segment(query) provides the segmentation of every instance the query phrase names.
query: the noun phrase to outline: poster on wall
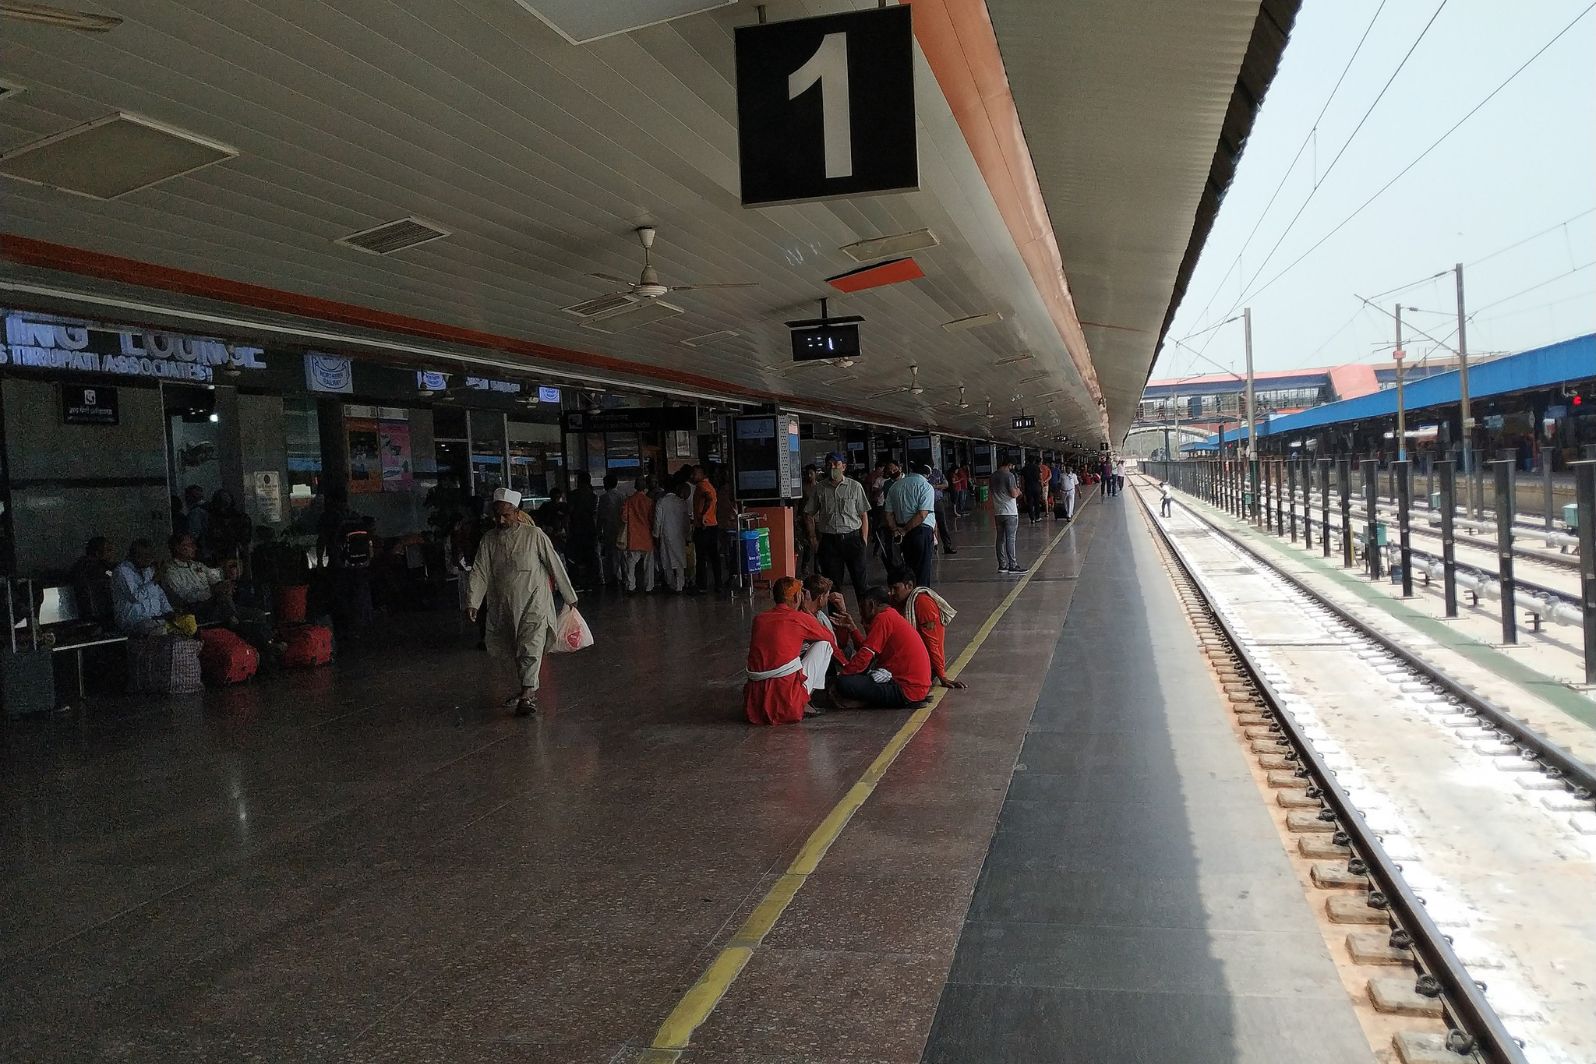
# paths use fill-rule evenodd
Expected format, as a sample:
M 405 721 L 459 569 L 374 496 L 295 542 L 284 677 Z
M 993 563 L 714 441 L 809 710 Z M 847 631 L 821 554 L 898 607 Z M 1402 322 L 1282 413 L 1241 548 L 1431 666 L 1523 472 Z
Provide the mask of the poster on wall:
M 383 469 L 379 446 L 378 422 L 374 419 L 364 418 L 347 418 L 345 422 L 349 461 L 349 490 L 351 494 L 377 493 L 383 489 Z
M 255 504 L 255 514 L 258 521 L 274 525 L 282 523 L 283 511 L 281 487 L 281 474 L 276 471 L 257 471 L 252 474 L 251 481 Z
M 382 482 L 381 490 L 388 492 L 407 492 L 413 490 L 414 482 L 411 443 L 411 432 L 409 423 L 400 421 L 379 421 L 377 425 L 377 430 Z

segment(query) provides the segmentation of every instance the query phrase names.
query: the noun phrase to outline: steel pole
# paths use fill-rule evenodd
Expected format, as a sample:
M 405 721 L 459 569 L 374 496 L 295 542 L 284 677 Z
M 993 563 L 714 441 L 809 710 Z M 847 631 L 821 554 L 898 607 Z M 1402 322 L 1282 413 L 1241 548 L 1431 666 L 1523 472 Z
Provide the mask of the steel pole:
M 1493 462 L 1495 485 L 1495 503 L 1497 514 L 1497 534 L 1498 576 L 1500 584 L 1501 618 L 1503 643 L 1516 644 L 1516 629 L 1514 563 L 1512 546 L 1514 513 L 1513 502 L 1513 460 L 1501 459 Z
M 1257 456 L 1254 379 L 1251 318 L 1250 307 L 1243 310 L 1246 373 L 1247 437 L 1248 443 L 1247 447 L 1254 513 L 1256 509 L 1258 497 L 1258 472 L 1256 464 Z
M 1351 493 L 1351 472 L 1350 459 L 1342 456 L 1337 463 L 1340 523 L 1341 523 L 1343 568 L 1351 568 L 1354 562 L 1354 546 L 1351 523 L 1350 497 Z
M 1367 570 L 1371 580 L 1379 580 L 1382 571 L 1380 546 L 1378 540 L 1378 462 L 1373 459 L 1366 459 L 1361 463 L 1363 476 L 1366 513 L 1365 545 L 1365 558 Z
M 1596 685 L 1596 459 L 1572 462 L 1576 490 L 1584 645 L 1585 684 Z
M 1440 497 L 1442 550 L 1445 614 L 1448 618 L 1458 617 L 1454 530 L 1456 465 L 1449 459 L 1437 463 L 1440 483 L 1439 493 Z
M 1458 345 L 1460 418 L 1463 450 L 1462 457 L 1464 481 L 1470 504 L 1482 508 L 1484 501 L 1474 498 L 1475 492 L 1470 479 L 1474 464 L 1471 456 L 1473 421 L 1471 413 L 1468 371 L 1463 263 L 1457 263 L 1455 267 L 1456 281 L 1456 304 Z
M 1411 545 L 1410 533 L 1411 529 L 1411 475 L 1410 462 L 1403 460 L 1396 465 L 1397 480 L 1396 485 L 1399 526 L 1399 543 L 1402 593 L 1404 598 L 1411 598 L 1413 593 Z
M 1328 458 L 1318 459 L 1320 467 L 1321 478 L 1320 482 L 1321 494 L 1321 541 L 1323 557 L 1331 557 L 1330 530 L 1330 469 L 1332 460 Z
M 1404 386 L 1404 358 L 1402 330 L 1402 306 L 1399 302 L 1395 308 L 1395 344 L 1394 357 L 1396 364 L 1396 390 L 1398 461 L 1406 461 Z

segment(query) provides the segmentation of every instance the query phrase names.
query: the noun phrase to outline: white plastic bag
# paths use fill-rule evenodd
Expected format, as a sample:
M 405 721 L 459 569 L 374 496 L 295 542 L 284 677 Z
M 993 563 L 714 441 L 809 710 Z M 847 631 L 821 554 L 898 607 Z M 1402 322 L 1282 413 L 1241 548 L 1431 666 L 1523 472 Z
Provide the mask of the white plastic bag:
M 554 637 L 548 649 L 550 653 L 563 653 L 572 652 L 592 646 L 595 641 L 590 628 L 585 620 L 574 606 L 567 605 L 561 609 L 556 621 Z

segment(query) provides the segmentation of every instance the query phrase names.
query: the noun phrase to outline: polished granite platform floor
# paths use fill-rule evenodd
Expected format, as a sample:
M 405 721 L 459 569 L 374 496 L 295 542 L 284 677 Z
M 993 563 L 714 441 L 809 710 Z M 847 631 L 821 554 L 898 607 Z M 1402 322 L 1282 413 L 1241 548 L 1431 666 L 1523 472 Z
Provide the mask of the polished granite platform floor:
M 499 705 L 509 679 L 447 614 L 404 618 L 332 667 L 163 705 L 108 699 L 62 719 L 0 725 L 0 1059 L 26 1061 L 629 1062 L 908 713 L 844 713 L 780 730 L 746 726 L 738 702 L 750 604 L 700 598 L 591 596 L 583 603 L 599 645 L 550 662 L 540 716 L 516 721 Z M 1069 938 L 1070 925 L 1157 924 L 1162 905 L 1190 935 L 1146 939 L 1168 983 L 1188 964 L 1210 981 L 1256 955 L 1206 955 L 1209 924 L 1190 916 L 1213 900 L 1263 920 L 1291 917 L 1284 894 L 1237 896 L 1258 860 L 1269 892 L 1281 886 L 1237 797 L 1209 833 L 1235 880 L 1190 879 L 1190 846 L 1150 869 L 1075 820 L 1084 787 L 1104 798 L 1145 778 L 1142 808 L 1159 832 L 1189 826 L 1185 772 L 1212 775 L 1224 752 L 1199 737 L 1188 752 L 1168 717 L 1125 703 L 1125 719 L 1151 729 L 1153 751 L 1114 719 L 1110 665 L 1137 660 L 1148 675 L 1120 693 L 1189 703 L 1185 674 L 1159 681 L 1168 628 L 1135 624 L 1124 604 L 1166 589 L 1122 498 L 1088 506 L 993 629 L 963 675 L 972 687 L 943 701 L 862 807 L 691 1043 L 684 1064 L 894 1064 L 932 1060 L 1165 1059 L 1156 1056 L 1048 1056 L 1046 1046 L 1097 1045 L 1079 1010 L 1141 1009 L 1154 999 L 1112 996 L 1132 988 L 1156 994 L 1136 937 Z M 993 572 L 990 531 L 963 521 L 960 555 L 939 559 L 939 588 L 962 612 L 948 634 L 951 659 L 1016 585 Z M 1100 952 L 1120 975 L 1085 981 L 1074 999 L 1048 982 Z M 1022 561 L 1030 562 L 1059 529 L 1021 526 Z M 1195 1002 L 1196 1032 L 1214 1031 L 1218 997 Z M 1002 937 L 1027 921 L 1043 928 L 1023 949 Z M 1155 770 L 1179 753 L 1200 759 L 1173 776 Z M 1142 1020 L 1155 1042 L 1179 1017 Z M 1028 1035 L 976 1044 L 1008 1024 Z M 1246 841 L 1220 838 L 1236 822 L 1249 825 Z M 1136 834 L 1125 812 L 1108 825 Z
M 516 721 L 499 705 L 509 679 L 450 615 L 402 616 L 328 670 L 272 676 L 247 686 L 159 704 L 107 698 L 63 718 L 0 725 L 0 1060 L 613 1061 L 633 1056 L 807 836 L 908 715 L 900 712 L 836 714 L 796 728 L 750 728 L 741 719 L 739 692 L 750 604 L 703 598 L 591 596 L 583 603 L 599 645 L 550 662 L 540 716 Z M 966 905 L 1092 522 L 1084 519 L 1063 541 L 970 668 L 971 690 L 949 697 L 898 764 L 696 1041 L 690 1059 L 820 1059 L 863 1051 L 866 1059 L 917 1059 Z M 939 559 L 939 589 L 963 611 L 948 635 L 951 657 L 1015 584 L 994 572 L 990 533 L 965 520 L 960 555 Z M 1050 521 L 1020 533 L 1027 561 L 1058 528 Z
M 1019 755 L 923 1059 L 932 1064 L 1100 1064 L 1178 1060 L 1190 1064 L 1346 1064 L 1371 1059 L 1368 1045 L 1248 767 L 1247 759 L 1143 520 L 1129 498 L 1105 511 Z

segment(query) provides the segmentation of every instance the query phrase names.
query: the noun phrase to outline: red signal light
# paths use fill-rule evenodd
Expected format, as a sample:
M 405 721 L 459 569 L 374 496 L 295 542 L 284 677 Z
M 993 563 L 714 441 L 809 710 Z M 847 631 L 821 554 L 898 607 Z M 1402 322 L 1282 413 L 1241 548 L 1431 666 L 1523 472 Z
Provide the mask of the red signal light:
M 1583 403 L 1583 396 L 1576 393 L 1571 399 L 1571 405 L 1575 407 L 1580 407 Z

